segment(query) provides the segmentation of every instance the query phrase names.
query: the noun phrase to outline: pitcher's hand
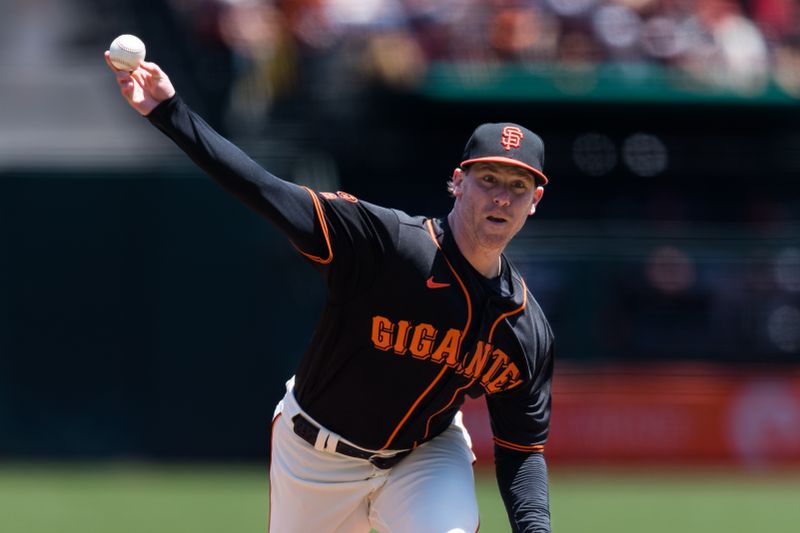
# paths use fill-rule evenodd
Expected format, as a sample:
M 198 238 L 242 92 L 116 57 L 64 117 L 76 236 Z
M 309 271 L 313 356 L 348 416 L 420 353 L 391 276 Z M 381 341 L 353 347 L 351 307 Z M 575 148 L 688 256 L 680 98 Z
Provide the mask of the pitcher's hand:
M 122 95 L 133 108 L 142 115 L 146 116 L 160 103 L 175 95 L 175 90 L 170 80 L 157 64 L 150 62 L 142 61 L 139 66 L 132 72 L 128 72 L 115 68 L 111 62 L 108 50 L 104 54 L 106 63 L 115 74 Z

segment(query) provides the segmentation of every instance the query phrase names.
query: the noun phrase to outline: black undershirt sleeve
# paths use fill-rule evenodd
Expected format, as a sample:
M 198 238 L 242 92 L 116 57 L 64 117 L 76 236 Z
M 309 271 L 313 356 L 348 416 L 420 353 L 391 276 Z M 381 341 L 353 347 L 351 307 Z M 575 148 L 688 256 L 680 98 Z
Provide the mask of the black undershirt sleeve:
M 495 462 L 498 485 L 514 533 L 550 533 L 549 497 L 547 467 L 543 454 L 515 451 L 495 445 Z
M 204 171 L 223 187 L 257 212 L 274 222 L 300 250 L 312 253 L 324 251 L 325 239 L 320 231 L 311 192 L 297 185 L 280 179 L 265 170 L 242 151 L 211 128 L 204 120 L 189 109 L 179 96 L 175 95 L 157 106 L 146 118 L 171 139 Z

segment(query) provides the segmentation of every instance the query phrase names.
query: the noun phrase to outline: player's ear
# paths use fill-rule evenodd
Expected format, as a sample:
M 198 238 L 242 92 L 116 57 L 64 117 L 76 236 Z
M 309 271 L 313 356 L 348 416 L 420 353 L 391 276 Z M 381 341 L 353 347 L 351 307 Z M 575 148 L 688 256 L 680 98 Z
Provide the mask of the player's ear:
M 534 190 L 534 198 L 529 210 L 529 216 L 535 214 L 536 206 L 541 199 L 543 195 L 544 191 L 544 187 L 538 186 Z
M 464 177 L 464 171 L 460 168 L 455 168 L 451 179 L 452 185 L 452 194 L 457 198 L 461 196 Z

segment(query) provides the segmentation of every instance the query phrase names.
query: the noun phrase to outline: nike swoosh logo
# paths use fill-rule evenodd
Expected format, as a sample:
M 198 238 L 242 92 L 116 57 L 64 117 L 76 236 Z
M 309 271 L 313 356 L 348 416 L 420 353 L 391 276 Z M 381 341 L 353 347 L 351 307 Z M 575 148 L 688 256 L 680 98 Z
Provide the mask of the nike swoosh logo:
M 426 284 L 428 288 L 432 289 L 445 288 L 450 286 L 450 283 L 444 283 L 436 282 L 433 280 L 433 276 L 432 276 L 427 280 Z

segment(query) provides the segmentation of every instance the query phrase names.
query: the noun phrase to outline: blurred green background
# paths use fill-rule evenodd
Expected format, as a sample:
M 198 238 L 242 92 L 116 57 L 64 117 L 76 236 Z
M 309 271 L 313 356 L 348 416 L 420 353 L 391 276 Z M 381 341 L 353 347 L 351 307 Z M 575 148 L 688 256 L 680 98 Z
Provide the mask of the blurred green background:
M 0 468 L 0 493 L 3 503 L 2 530 L 18 533 L 98 533 L 113 532 L 194 533 L 264 531 L 269 507 L 265 466 L 244 465 L 126 464 L 69 464 L 6 465 Z M 749 533 L 759 531 L 788 533 L 796 531 L 800 515 L 797 505 L 798 475 L 747 476 L 722 472 L 655 470 L 646 475 L 633 471 L 583 469 L 558 472 L 551 477 L 551 512 L 554 531 L 569 533 L 597 532 L 648 533 Z M 479 470 L 476 483 L 481 515 L 481 531 L 496 532 L 508 530 L 507 518 L 492 475 Z
M 346 190 L 365 200 L 419 214 L 444 215 L 452 204 L 444 187 L 474 126 L 484 121 L 517 121 L 540 133 L 548 147 L 545 169 L 551 181 L 534 217 L 507 251 L 552 323 L 558 346 L 550 461 L 555 532 L 789 532 L 800 525 L 800 283 L 800 8 L 795 0 L 596 0 L 6 0 L 0 3 L 0 375 L 0 532 L 265 531 L 268 502 L 269 423 L 273 408 L 308 342 L 324 297 L 323 283 L 276 230 L 224 193 L 122 101 L 101 54 L 118 33 L 137 33 L 192 107 L 274 174 L 321 191 Z M 509 531 L 491 472 L 478 469 L 483 532 Z M 481 464 L 491 464 L 486 416 L 469 420 Z

